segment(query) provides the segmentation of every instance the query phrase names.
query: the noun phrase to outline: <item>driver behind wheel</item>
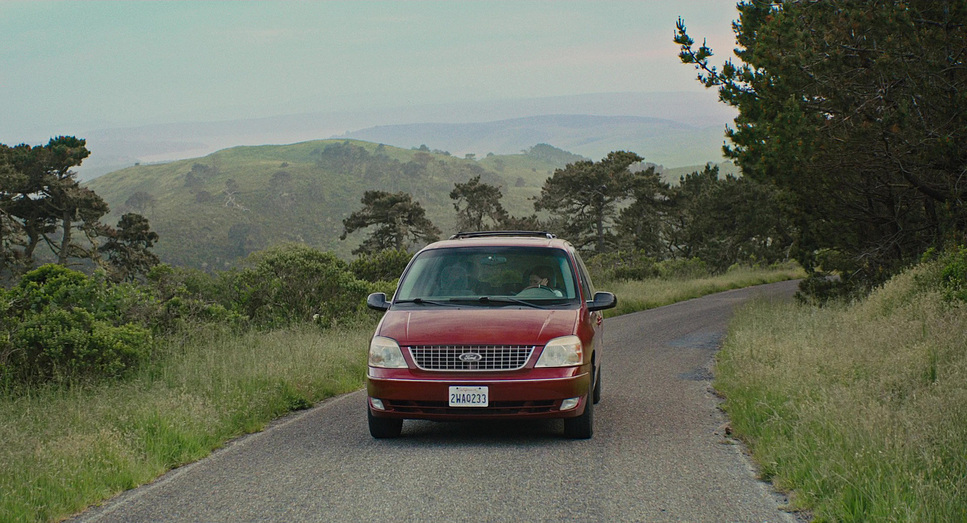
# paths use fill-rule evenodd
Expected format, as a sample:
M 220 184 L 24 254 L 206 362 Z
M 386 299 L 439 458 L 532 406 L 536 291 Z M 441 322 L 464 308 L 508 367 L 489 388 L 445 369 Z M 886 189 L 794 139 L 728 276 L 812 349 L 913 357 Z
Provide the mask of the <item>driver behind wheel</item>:
M 526 289 L 537 288 L 543 288 L 549 290 L 559 297 L 564 295 L 558 290 L 551 287 L 549 282 L 552 278 L 552 271 L 550 267 L 542 265 L 533 268 L 528 272 Z

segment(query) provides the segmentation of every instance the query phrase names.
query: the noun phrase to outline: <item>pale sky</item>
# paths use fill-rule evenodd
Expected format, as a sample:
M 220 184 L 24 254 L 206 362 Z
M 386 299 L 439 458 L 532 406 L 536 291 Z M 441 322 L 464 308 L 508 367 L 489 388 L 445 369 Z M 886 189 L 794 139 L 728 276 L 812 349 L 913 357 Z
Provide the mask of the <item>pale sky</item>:
M 707 39 L 721 63 L 735 46 L 730 22 L 737 17 L 734 0 L 546 1 L 360 1 L 300 2 L 18 1 L 0 0 L 0 144 L 39 143 L 56 134 L 80 135 L 88 130 L 162 123 L 230 120 L 291 114 L 595 93 L 703 91 L 693 68 L 680 64 L 673 38 L 676 19 L 681 15 L 695 40 Z

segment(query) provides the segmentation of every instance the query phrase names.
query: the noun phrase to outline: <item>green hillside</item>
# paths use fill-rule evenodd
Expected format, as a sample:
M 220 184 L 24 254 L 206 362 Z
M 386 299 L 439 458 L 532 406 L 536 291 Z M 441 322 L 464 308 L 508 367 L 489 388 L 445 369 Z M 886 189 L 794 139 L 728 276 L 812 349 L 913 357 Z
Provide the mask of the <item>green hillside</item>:
M 547 146 L 533 147 L 529 152 L 470 160 L 439 152 L 401 149 L 367 142 L 344 140 L 320 140 L 287 145 L 273 145 L 229 148 L 204 157 L 156 165 L 139 165 L 104 175 L 87 184 L 108 202 L 115 217 L 125 212 L 137 212 L 149 217 L 152 228 L 162 237 L 154 249 L 164 262 L 213 270 L 231 267 L 240 257 L 280 242 L 302 242 L 319 249 L 329 250 L 346 259 L 366 234 L 360 231 L 341 242 L 342 220 L 359 207 L 364 190 L 406 191 L 426 208 L 428 216 L 446 235 L 454 232 L 455 213 L 449 195 L 455 183 L 464 182 L 479 174 L 483 182 L 503 187 L 505 208 L 513 215 L 531 215 L 534 211 L 529 198 L 538 194 L 545 179 L 557 169 L 581 157 Z

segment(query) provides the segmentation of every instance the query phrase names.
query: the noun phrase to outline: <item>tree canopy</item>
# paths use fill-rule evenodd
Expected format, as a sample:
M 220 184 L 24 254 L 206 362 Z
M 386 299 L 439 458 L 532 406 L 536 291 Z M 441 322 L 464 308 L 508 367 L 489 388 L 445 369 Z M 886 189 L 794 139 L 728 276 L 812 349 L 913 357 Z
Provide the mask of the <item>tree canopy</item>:
M 110 211 L 107 203 L 91 189 L 81 186 L 73 169 L 90 155 L 85 140 L 70 136 L 53 137 L 46 145 L 31 146 L 24 144 L 13 147 L 0 144 L 0 277 L 11 277 L 33 265 L 36 247 L 46 245 L 59 264 L 65 266 L 77 259 L 87 259 L 101 265 L 99 242 L 100 237 L 125 238 L 127 227 L 137 221 L 137 228 L 149 236 L 147 220 L 138 215 L 127 215 L 130 223 L 123 224 L 120 232 L 102 223 L 100 219 Z M 142 241 L 140 262 L 124 269 L 125 274 L 140 273 L 157 260 L 144 254 L 151 241 L 146 246 Z M 112 266 L 118 267 L 134 258 L 112 258 Z
M 405 250 L 412 244 L 418 242 L 428 243 L 437 240 L 441 232 L 425 215 L 425 209 L 406 192 L 391 193 L 383 191 L 366 191 L 361 200 L 363 208 L 354 212 L 350 216 L 343 220 L 344 230 L 340 238 L 345 240 L 347 236 L 357 230 L 375 226 L 369 237 L 365 239 L 352 254 L 373 254 L 386 250 Z
M 489 220 L 492 227 L 497 229 L 509 216 L 500 202 L 502 195 L 500 187 L 480 182 L 481 178 L 478 174 L 465 183 L 455 183 L 455 187 L 450 193 L 450 198 L 454 200 L 454 208 L 457 212 L 457 228 L 462 231 L 479 231 L 485 228 L 485 221 Z
M 540 195 L 535 201 L 535 210 L 540 211 L 546 210 L 558 221 L 562 233 L 581 249 L 593 244 L 595 252 L 605 252 L 607 243 L 614 244 L 614 232 L 609 230 L 618 211 L 618 205 L 628 199 L 637 177 L 628 167 L 644 159 L 632 152 L 614 151 L 598 162 L 586 161 L 575 162 L 555 171 L 545 182 Z
M 708 87 L 717 87 L 722 101 L 740 110 L 734 125 L 725 132 L 731 143 L 724 151 L 739 164 L 745 177 L 777 187 L 792 222 L 793 254 L 808 271 L 836 271 L 862 285 L 880 282 L 930 247 L 949 242 L 963 242 L 967 216 L 967 183 L 967 4 L 958 0 L 739 2 L 739 19 L 734 25 L 738 63 L 727 61 L 719 68 L 711 64 L 712 50 L 704 45 L 697 48 L 680 19 L 675 40 L 681 47 L 681 60 L 698 68 L 698 79 Z

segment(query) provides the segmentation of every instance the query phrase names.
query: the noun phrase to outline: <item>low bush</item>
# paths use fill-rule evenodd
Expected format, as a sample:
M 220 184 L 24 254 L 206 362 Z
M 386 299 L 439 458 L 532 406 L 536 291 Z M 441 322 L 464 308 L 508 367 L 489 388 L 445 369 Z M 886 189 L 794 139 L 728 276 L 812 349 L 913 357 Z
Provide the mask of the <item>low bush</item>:
M 643 251 L 618 251 L 599 254 L 590 258 L 587 265 L 593 280 L 597 281 L 644 280 L 658 277 L 660 273 L 655 259 L 645 255 Z
M 698 258 L 691 258 L 687 259 L 675 259 L 665 260 L 657 264 L 657 271 L 660 278 L 667 279 L 697 279 L 706 278 L 713 275 L 713 271 L 709 267 L 707 263 Z
M 949 251 L 941 257 L 940 262 L 941 267 L 940 274 L 940 284 L 944 292 L 944 296 L 948 300 L 967 301 L 967 247 L 960 247 Z
M 413 255 L 405 250 L 385 250 L 371 256 L 361 256 L 349 264 L 349 269 L 357 279 L 373 282 L 398 280 Z
M 57 265 L 45 265 L 24 275 L 16 287 L 3 293 L 0 345 L 0 383 L 5 384 L 72 380 L 90 378 L 115 377 L 136 366 L 150 355 L 151 333 L 141 321 L 153 314 L 156 304 L 149 295 L 130 285 L 111 285 L 100 273 L 92 277 Z
M 278 327 L 301 322 L 314 322 L 330 326 L 352 321 L 366 310 L 365 305 L 366 296 L 373 290 L 373 286 L 354 277 L 347 264 L 330 252 L 323 252 L 298 244 L 289 244 L 272 248 L 254 254 L 247 262 L 253 266 L 237 272 L 232 279 L 235 296 L 232 305 L 235 311 L 248 317 L 255 325 L 267 327 Z

